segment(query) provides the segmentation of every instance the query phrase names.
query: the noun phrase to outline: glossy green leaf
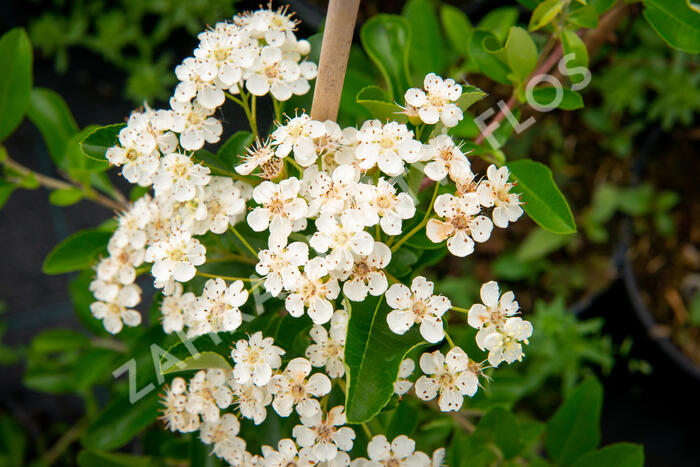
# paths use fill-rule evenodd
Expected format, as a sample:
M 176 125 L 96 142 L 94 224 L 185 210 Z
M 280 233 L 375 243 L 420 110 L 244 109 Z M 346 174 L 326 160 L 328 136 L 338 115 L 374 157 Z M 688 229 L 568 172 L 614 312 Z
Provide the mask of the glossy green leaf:
M 11 134 L 21 121 L 29 104 L 32 81 L 32 50 L 30 42 L 25 31 L 20 28 L 15 28 L 4 34 L 0 39 L 0 61 L 3 65 L 3 72 L 0 78 L 0 142 Z
M 220 148 L 217 153 L 218 158 L 226 165 L 229 170 L 234 170 L 235 167 L 241 163 L 241 159 L 246 153 L 246 149 L 254 142 L 254 135 L 248 131 L 238 131 L 231 136 Z
M 408 352 L 423 343 L 416 325 L 404 335 L 397 335 L 389 329 L 386 318 L 390 308 L 381 297 L 368 296 L 365 301 L 351 304 L 345 351 L 345 361 L 347 368 L 347 390 L 345 406 L 348 423 L 361 423 L 371 419 L 389 402 L 394 391 L 393 384 L 398 374 L 399 365 Z
M 510 28 L 508 38 L 505 45 L 507 62 L 511 70 L 517 78 L 517 82 L 524 82 L 536 66 L 538 55 L 537 47 L 530 35 L 525 29 L 515 26 Z
M 96 230 L 84 230 L 71 235 L 54 248 L 47 256 L 43 264 L 42 271 L 47 274 L 59 274 L 87 268 L 91 267 L 99 254 L 105 250 L 112 233 Z
M 595 28 L 598 24 L 598 14 L 592 6 L 580 6 L 571 10 L 567 16 L 567 20 L 569 23 L 581 28 Z
M 367 54 L 379 69 L 387 84 L 389 95 L 394 99 L 400 98 L 410 86 L 408 66 L 411 43 L 411 34 L 407 19 L 394 15 L 380 14 L 372 17 L 363 24 L 360 33 L 361 42 Z
M 407 122 L 407 116 L 401 113 L 402 109 L 388 97 L 382 89 L 376 86 L 372 85 L 364 88 L 358 93 L 356 98 L 357 102 L 365 107 L 370 113 L 371 117 L 382 121 L 391 120 L 403 122 Z
M 501 407 L 495 407 L 485 414 L 478 424 L 473 436 L 474 440 L 486 445 L 492 443 L 500 449 L 506 459 L 511 459 L 521 452 L 522 445 L 519 426 L 517 420 L 513 414 L 507 410 Z
M 470 107 L 470 106 L 484 98 L 487 94 L 485 92 L 475 86 L 467 85 L 462 88 L 462 94 L 456 103 L 461 110 L 464 111 Z
M 509 7 L 504 7 L 496 8 L 488 12 L 480 21 L 477 26 L 478 29 L 488 31 L 492 33 L 497 38 L 499 43 L 503 43 L 507 36 L 509 29 L 516 24 L 519 13 L 517 7 L 507 6 Z
M 540 163 L 527 159 L 523 159 L 508 164 L 511 175 L 517 182 L 514 191 L 520 193 L 525 212 L 540 226 L 552 232 L 562 234 L 574 233 L 576 229 L 575 222 L 568 203 L 554 182 L 550 168 Z
M 155 465 L 154 460 L 149 457 L 119 453 L 103 452 L 87 450 L 83 450 L 78 453 L 77 460 L 78 466 L 83 467 L 147 467 Z
M 555 413 L 547 424 L 546 437 L 546 445 L 547 451 L 551 458 L 559 464 L 568 465 L 583 455 L 595 449 L 599 445 L 601 435 L 599 426 L 603 399 L 603 387 L 594 377 L 586 380 L 573 390 L 571 394 Z
M 91 424 L 81 439 L 83 446 L 92 450 L 112 450 L 122 447 L 157 419 L 161 407 L 159 390 L 154 389 L 141 399 L 131 404 L 128 393 L 112 400 Z
M 160 364 L 162 373 L 167 374 L 182 371 L 206 369 L 212 368 L 231 369 L 230 355 L 232 343 L 236 340 L 245 337 L 245 333 L 241 331 L 236 333 L 218 332 L 214 340 L 210 335 L 205 335 L 176 344 L 168 350 L 168 355 L 162 358 Z M 175 358 L 179 363 L 172 365 Z
M 561 11 L 565 3 L 563 0 L 545 0 L 544 2 L 540 3 L 534 11 L 531 18 L 528 28 L 531 32 L 537 30 L 549 24 Z
M 106 162 L 106 151 L 111 147 L 119 144 L 118 134 L 126 125 L 122 123 L 100 127 L 94 130 L 80 141 L 80 147 L 84 155 L 92 159 L 95 159 L 101 162 Z
M 79 129 L 67 105 L 61 96 L 52 90 L 41 88 L 35 88 L 31 92 L 30 103 L 27 113 L 28 118 L 37 126 L 41 133 L 50 155 L 58 167 L 67 170 L 71 168 L 67 156 L 67 145 L 72 136 L 78 133 Z
M 582 97 L 578 92 L 563 88 L 557 88 L 550 86 L 532 89 L 532 103 L 545 107 L 553 106 L 557 103 L 556 107 L 565 110 L 574 110 L 582 108 L 584 106 Z M 557 91 L 561 92 L 561 96 L 557 96 Z
M 644 448 L 640 445 L 629 443 L 616 443 L 588 453 L 579 458 L 573 463 L 572 467 L 643 467 L 644 463 Z
M 455 6 L 445 4 L 440 6 L 440 18 L 448 40 L 453 50 L 463 57 L 469 56 L 469 43 L 473 28 L 471 22 L 464 12 Z
M 589 57 L 587 48 L 580 37 L 574 31 L 564 30 L 561 36 L 561 42 L 565 60 L 565 64 L 568 71 L 568 75 L 574 84 L 583 81 L 586 77 L 582 74 L 574 69 L 580 67 L 587 68 L 589 64 Z
M 672 47 L 691 53 L 700 53 L 700 14 L 689 7 L 688 0 L 643 0 L 644 6 L 644 17 L 659 35 Z
M 478 67 L 480 71 L 490 78 L 502 84 L 511 84 L 508 78 L 509 72 L 508 66 L 490 51 L 498 50 L 500 46 L 497 37 L 488 31 L 475 30 L 473 34 L 469 45 L 470 51 L 470 56 Z
M 78 202 L 82 199 L 84 195 L 82 190 L 75 188 L 67 188 L 63 189 L 59 189 L 52 191 L 49 195 L 49 203 L 59 206 L 68 206 L 74 204 Z
M 435 8 L 430 0 L 409 0 L 403 8 L 403 15 L 409 22 L 412 37 L 419 39 L 411 42 L 409 53 L 409 58 L 412 71 L 416 73 L 421 82 L 426 74 L 433 72 L 441 75 L 446 66 L 445 46 Z

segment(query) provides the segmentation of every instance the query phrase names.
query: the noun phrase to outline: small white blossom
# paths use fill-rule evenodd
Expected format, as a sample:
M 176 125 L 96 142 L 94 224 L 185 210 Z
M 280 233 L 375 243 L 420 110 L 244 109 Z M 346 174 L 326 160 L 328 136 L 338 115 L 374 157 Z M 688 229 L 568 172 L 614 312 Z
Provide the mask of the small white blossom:
M 140 302 L 141 289 L 135 284 L 123 285 L 115 283 L 97 280 L 90 283 L 90 290 L 98 300 L 90 305 L 90 309 L 94 317 L 103 321 L 103 325 L 108 332 L 112 334 L 118 334 L 122 329 L 124 324 L 131 327 L 140 325 L 142 319 L 140 312 L 131 309 Z
M 254 188 L 253 199 L 260 205 L 248 214 L 247 222 L 254 231 L 262 231 L 269 228 L 270 235 L 279 239 L 287 238 L 292 231 L 298 231 L 306 228 L 306 219 L 307 205 L 305 201 L 299 197 L 300 183 L 298 179 L 292 177 L 281 181 L 278 185 L 267 180 Z
M 292 292 L 285 300 L 285 308 L 293 317 L 300 317 L 306 308 L 307 313 L 315 324 L 323 324 L 329 321 L 333 315 L 333 306 L 330 301 L 336 299 L 340 290 L 337 280 L 328 276 L 328 271 L 324 258 L 317 257 L 308 261 L 301 279 Z
M 439 350 L 432 353 L 425 353 L 421 356 L 420 363 L 421 370 L 427 375 L 422 376 L 416 381 L 415 388 L 416 395 L 423 400 L 432 400 L 439 394 L 439 405 L 442 412 L 459 411 L 462 406 L 464 396 L 472 397 L 476 393 L 479 384 L 478 377 L 480 370 L 478 364 L 471 362 L 464 351 L 459 347 L 454 347 L 444 356 Z
M 189 412 L 200 414 L 204 422 L 215 422 L 220 420 L 220 410 L 228 408 L 231 404 L 233 399 L 231 390 L 225 383 L 227 376 L 226 371 L 219 369 L 210 369 L 206 370 L 198 371 L 195 375 L 189 382 L 188 390 L 189 394 L 187 399 L 186 408 Z
M 281 360 L 280 356 L 284 354 L 284 350 L 274 345 L 274 341 L 272 337 L 264 338 L 261 331 L 254 333 L 248 340 L 242 339 L 236 342 L 235 348 L 232 350 L 231 355 L 235 363 L 233 371 L 234 380 L 239 384 L 244 384 L 250 381 L 254 382 L 258 386 L 262 386 L 267 385 L 272 376 L 272 370 L 277 369 L 281 366 Z
M 428 144 L 423 146 L 423 153 L 422 160 L 428 161 L 424 168 L 425 175 L 436 182 L 441 181 L 449 175 L 450 179 L 462 185 L 469 183 L 474 178 L 469 161 L 465 155 L 455 143 L 449 135 L 440 135 L 431 139 Z
M 347 330 L 347 324 L 331 326 L 330 331 L 319 325 L 314 325 L 310 331 L 310 335 L 313 343 L 307 347 L 305 354 L 313 366 L 318 367 L 325 367 L 325 370 L 329 377 L 334 378 L 339 378 L 345 375 L 344 358 L 344 349 Z M 336 314 L 341 312 L 337 310 Z
M 269 180 L 274 178 L 281 172 L 283 165 L 283 161 L 275 153 L 275 149 L 272 147 L 269 138 L 263 141 L 257 140 L 254 146 L 246 149 L 247 155 L 242 158 L 243 162 L 235 167 L 235 171 L 242 175 L 250 175 L 256 168 L 260 168 L 262 173 L 262 177 Z
M 238 406 L 241 416 L 248 419 L 253 420 L 254 424 L 258 425 L 265 421 L 267 414 L 266 407 L 272 403 L 272 396 L 267 389 L 267 386 L 258 387 L 252 381 L 242 384 L 236 383 L 233 377 L 229 383 L 235 397 L 235 402 Z
M 463 257 L 469 255 L 474 251 L 474 241 L 483 242 L 489 239 L 493 226 L 491 220 L 483 215 L 477 215 L 480 211 L 479 203 L 476 195 L 472 193 L 467 193 L 461 196 L 454 196 L 450 194 L 442 194 L 437 197 L 434 204 L 434 209 L 437 215 L 446 220 L 430 219 L 426 227 L 426 235 L 433 243 L 439 243 L 447 239 L 447 248 L 454 256 Z
M 280 416 L 285 417 L 290 415 L 294 406 L 299 416 L 312 416 L 321 411 L 320 403 L 313 397 L 321 397 L 329 393 L 331 389 L 331 383 L 328 377 L 321 373 L 316 373 L 307 379 L 312 369 L 311 363 L 303 358 L 295 358 L 288 363 L 284 371 L 280 374 L 273 376 L 269 384 L 269 390 L 275 396 L 272 406 Z
M 228 285 L 220 278 L 208 280 L 205 284 L 202 296 L 197 297 L 194 307 L 194 313 L 197 324 L 190 324 L 196 331 L 192 335 L 200 335 L 211 332 L 234 331 L 242 324 L 242 318 L 240 307 L 248 300 L 248 292 L 244 287 L 243 282 L 239 280 L 235 281 Z
M 266 45 L 262 50 L 259 56 L 255 61 L 246 71 L 244 75 L 247 91 L 256 96 L 263 96 L 269 92 L 277 101 L 286 101 L 294 95 L 304 95 L 309 89 L 308 79 L 315 77 L 315 69 L 304 69 L 306 76 L 302 76 L 302 69 L 298 63 L 293 60 L 284 57 L 280 48 Z
M 284 125 L 280 125 L 271 135 L 272 143 L 276 148 L 275 153 L 279 158 L 283 158 L 289 155 L 293 151 L 295 160 L 303 167 L 307 167 L 311 165 L 315 162 L 317 157 L 314 144 L 314 138 L 319 138 L 325 134 L 325 127 L 323 123 L 318 121 L 312 120 L 307 114 L 302 114 L 292 118 Z
M 360 186 L 360 190 L 362 201 L 361 211 L 366 221 L 366 226 L 375 225 L 379 223 L 383 231 L 388 235 L 400 235 L 402 231 L 402 221 L 412 218 L 415 214 L 416 210 L 414 202 L 410 195 L 406 193 L 396 193 L 396 188 L 382 177 L 377 182 L 376 186 L 364 184 Z
M 484 207 L 494 207 L 492 214 L 493 222 L 497 227 L 506 228 L 509 222 L 514 222 L 523 214 L 519 194 L 510 192 L 514 184 L 507 182 L 510 174 L 506 166 L 498 168 L 494 165 L 490 165 L 487 170 L 487 174 L 488 180 L 483 180 L 477 188 L 477 193 L 479 201 Z
M 387 291 L 386 296 L 387 304 L 393 309 L 387 316 L 387 322 L 393 333 L 404 334 L 415 324 L 420 324 L 420 332 L 424 339 L 431 343 L 436 343 L 444 339 L 444 331 L 441 317 L 451 306 L 449 299 L 440 295 L 433 295 L 434 284 L 421 276 L 417 276 L 412 282 L 410 289 L 401 283 L 393 284 Z
M 200 418 L 197 414 L 186 411 L 187 398 L 188 396 L 186 383 L 184 379 L 180 377 L 176 377 L 172 381 L 170 386 L 165 388 L 165 392 L 162 401 L 164 408 L 161 418 L 164 422 L 167 428 L 172 431 L 177 431 L 185 433 L 198 430 L 200 426 Z
M 179 119 L 175 120 L 174 131 L 180 133 L 180 145 L 185 149 L 191 151 L 201 149 L 205 142 L 212 144 L 218 142 L 223 130 L 221 122 L 212 116 L 213 110 L 200 105 L 200 100 L 194 103 L 186 102 L 178 102 L 171 98 L 171 107 Z
M 424 453 L 420 451 L 415 451 L 415 441 L 405 435 L 398 435 L 390 444 L 385 436 L 380 434 L 373 437 L 367 446 L 367 452 L 371 461 L 368 465 L 375 467 L 383 466 L 388 467 L 430 467 L 431 461 L 429 457 Z
M 234 414 L 230 413 L 225 413 L 219 420 L 210 422 L 204 422 L 200 428 L 200 438 L 203 443 L 207 445 L 213 445 L 212 453 L 218 457 L 222 458 L 231 457 L 231 450 L 240 450 L 240 444 L 237 440 L 236 436 L 240 430 L 240 423 Z
M 398 176 L 404 172 L 404 162 L 413 163 L 419 159 L 422 146 L 420 142 L 413 138 L 413 132 L 407 129 L 406 125 L 391 121 L 383 125 L 379 120 L 371 120 L 365 122 L 357 134 L 358 143 L 356 149 L 356 155 L 361 169 L 368 170 L 376 166 L 383 172 L 390 176 Z
M 201 243 L 187 232 L 174 230 L 168 238 L 157 242 L 146 250 L 146 261 L 153 262 L 151 271 L 156 281 L 165 282 L 171 278 L 181 282 L 186 282 L 193 278 L 196 272 L 196 266 L 204 264 L 206 249 Z
M 462 87 L 451 79 L 444 79 L 434 73 L 429 73 L 424 80 L 424 87 L 425 91 L 417 88 L 412 88 L 406 91 L 405 98 L 407 105 L 416 110 L 421 120 L 427 124 L 434 124 L 440 121 L 447 127 L 454 127 L 463 117 L 463 112 L 454 102 L 458 100 L 462 93 Z
M 298 268 L 305 266 L 308 260 L 309 250 L 307 244 L 302 242 L 293 242 L 287 246 L 286 239 L 275 243 L 275 239 L 271 236 L 269 240 L 269 249 L 265 250 L 261 250 L 258 254 L 259 261 L 255 268 L 257 273 L 265 278 L 264 284 L 265 290 L 275 297 L 279 295 L 283 288 L 288 291 L 294 290 L 297 285 L 302 278 L 302 274 Z
M 162 158 L 160 167 L 153 178 L 153 185 L 157 196 L 166 197 L 171 193 L 175 200 L 181 202 L 188 201 L 194 198 L 197 192 L 197 188 L 206 185 L 210 180 L 210 169 L 199 164 L 195 164 L 189 157 L 183 154 L 175 153 L 171 153 Z
M 183 293 L 183 287 L 181 283 L 175 281 L 174 286 L 174 291 L 169 295 L 164 297 L 161 303 L 162 323 L 163 329 L 166 334 L 183 331 L 185 325 L 186 315 L 193 309 L 196 302 L 196 296 L 191 292 Z
M 334 459 L 339 451 L 351 451 L 355 434 L 352 428 L 344 426 L 346 422 L 344 410 L 343 406 L 338 406 L 331 409 L 324 420 L 321 411 L 312 417 L 301 417 L 302 425 L 298 425 L 293 428 L 293 435 L 296 440 L 298 445 L 302 447 L 309 447 L 316 458 L 321 461 L 329 461 Z
M 374 246 L 374 241 L 371 235 L 365 231 L 361 221 L 349 213 L 343 213 L 339 220 L 331 216 L 323 215 L 318 218 L 315 223 L 317 230 L 309 241 L 310 245 L 319 253 L 326 253 L 330 248 L 330 252 L 326 257 L 326 265 L 330 271 L 348 271 L 354 264 L 354 255 L 365 256 L 371 254 Z
M 276 451 L 270 446 L 263 445 L 261 449 L 264 457 L 265 467 L 288 467 L 292 466 L 305 467 L 310 467 L 317 464 L 318 460 L 314 457 L 309 448 L 305 448 L 298 450 L 293 440 L 289 439 L 281 439 L 278 443 L 278 447 Z
M 402 396 L 408 392 L 414 384 L 411 381 L 407 379 L 413 372 L 415 369 L 415 364 L 414 360 L 410 358 L 406 358 L 400 363 L 397 381 L 394 382 L 394 393 L 398 395 L 398 396 Z
M 381 295 L 387 290 L 388 284 L 386 276 L 383 270 L 391 260 L 391 250 L 384 243 L 378 242 L 374 242 L 372 252 L 368 255 L 356 257 L 354 263 L 347 279 L 343 285 L 343 293 L 350 301 L 363 301 L 366 297 L 368 293 L 375 297 Z

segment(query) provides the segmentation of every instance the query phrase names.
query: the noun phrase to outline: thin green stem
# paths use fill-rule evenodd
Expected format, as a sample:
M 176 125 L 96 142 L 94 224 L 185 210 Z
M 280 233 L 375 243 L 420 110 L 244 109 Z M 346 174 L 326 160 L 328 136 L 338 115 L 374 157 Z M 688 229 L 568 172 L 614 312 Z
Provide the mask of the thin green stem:
M 227 98 L 231 100 L 241 106 L 247 118 L 252 132 L 255 138 L 259 137 L 258 136 L 257 123 L 255 119 L 255 96 L 253 96 L 253 107 L 252 111 L 248 101 L 248 96 L 243 89 L 242 90 L 239 85 L 240 98 L 237 98 L 233 95 L 229 93 L 226 93 Z
M 361 424 L 361 425 L 367 437 L 371 440 L 373 437 L 372 433 L 368 426 L 366 422 L 365 422 Z
M 455 346 L 454 342 L 453 341 L 447 332 L 445 330 L 445 337 L 447 341 L 450 346 L 450 348 L 454 348 Z
M 435 185 L 433 194 L 428 208 L 424 217 L 421 222 L 410 231 L 404 236 L 395 244 L 391 247 L 391 252 L 394 253 L 403 243 L 409 239 L 424 227 L 427 223 L 431 215 L 433 208 L 434 203 L 437 196 L 439 187 L 439 183 L 436 182 Z
M 303 173 L 303 168 L 294 160 L 292 156 L 290 156 L 285 158 L 285 160 L 291 164 L 289 165 L 291 165 L 296 168 L 296 169 L 299 173 L 300 177 Z
M 214 279 L 220 278 L 220 279 L 231 282 L 238 281 L 238 280 L 246 282 L 252 282 L 256 279 L 241 277 L 226 276 L 222 275 L 206 273 L 198 271 L 196 271 L 195 275 L 202 277 Z
M 453 306 L 452 305 L 451 309 L 458 312 L 464 313 L 468 313 L 469 311 L 470 310 L 461 307 Z
M 256 258 L 258 257 L 257 253 L 252 247 L 238 231 L 232 226 L 230 226 L 230 229 L 243 244 L 254 256 Z
M 257 138 L 258 136 L 257 121 L 257 96 L 253 95 L 252 94 L 251 103 L 251 127 L 255 137 Z
M 207 263 L 234 262 L 241 262 L 253 265 L 257 264 L 257 261 L 255 259 L 245 255 L 230 254 L 226 254 L 226 255 L 209 258 L 209 256 L 206 261 Z
M 272 99 L 275 117 L 276 122 L 281 122 L 282 120 L 284 102 L 279 101 L 273 97 Z

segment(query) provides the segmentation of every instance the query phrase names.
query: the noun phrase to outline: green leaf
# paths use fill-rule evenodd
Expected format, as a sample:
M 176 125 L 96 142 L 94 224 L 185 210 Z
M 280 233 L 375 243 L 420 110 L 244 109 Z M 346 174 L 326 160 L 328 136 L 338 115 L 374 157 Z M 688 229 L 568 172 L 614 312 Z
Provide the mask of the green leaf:
M 550 23 L 562 9 L 564 5 L 563 0 L 546 0 L 538 5 L 532 15 L 528 28 L 531 32 L 539 29 Z
M 583 98 L 578 92 L 563 88 L 556 88 L 552 86 L 543 87 L 532 89 L 532 99 L 527 98 L 530 105 L 536 108 L 533 104 L 540 107 L 551 108 L 556 103 L 559 96 L 557 91 L 561 91 L 560 99 L 556 107 L 557 107 L 563 110 L 574 110 L 583 108 Z
M 517 421 L 515 417 L 512 413 L 501 407 L 495 407 L 485 414 L 479 423 L 473 435 L 475 441 L 485 444 L 493 443 L 500 449 L 506 459 L 511 459 L 520 453 L 522 446 L 520 435 L 520 429 Z
M 4 180 L 0 180 L 0 210 L 4 206 L 9 199 L 12 193 L 17 187 L 14 183 L 8 182 Z
M 642 0 L 645 7 L 643 13 L 645 18 L 657 33 L 671 46 L 689 53 L 700 53 L 700 15 L 697 11 L 690 8 L 688 0 Z
M 388 119 L 403 122 L 407 122 L 407 115 L 400 113 L 402 109 L 388 97 L 382 89 L 373 85 L 364 88 L 357 94 L 356 101 L 367 109 L 370 113 L 372 117 L 384 121 Z
M 486 96 L 486 93 L 477 87 L 472 85 L 463 86 L 462 93 L 460 97 L 456 102 L 457 106 L 463 111 Z
M 4 414 L 0 416 L 0 464 L 7 467 L 20 467 L 27 464 L 23 462 L 27 444 L 27 440 L 22 428 L 17 421 L 7 415 Z
M 103 452 L 86 450 L 83 450 L 78 453 L 77 460 L 77 464 L 81 467 L 147 467 L 155 465 L 153 460 L 149 457 L 118 453 Z
M 420 38 L 411 44 L 409 51 L 409 57 L 411 68 L 419 76 L 421 83 L 424 76 L 432 72 L 441 74 L 446 67 L 445 46 L 437 16 L 432 2 L 425 0 L 411 0 L 403 7 L 403 15 L 409 22 L 412 37 Z
M 80 141 L 80 147 L 84 155 L 88 157 L 102 162 L 106 162 L 106 151 L 111 147 L 119 144 L 118 134 L 126 125 L 122 123 L 104 126 L 97 128 Z
M 217 153 L 218 158 L 226 165 L 229 170 L 232 170 L 241 163 L 241 159 L 246 153 L 246 148 L 252 144 L 254 140 L 254 135 L 248 131 L 238 131 L 231 136 L 227 140 L 220 148 Z
M 587 49 L 581 38 L 573 31 L 565 30 L 562 34 L 561 39 L 562 47 L 565 59 L 565 64 L 568 71 L 568 75 L 572 83 L 579 83 L 585 79 L 585 75 L 574 69 L 580 67 L 587 68 L 589 64 L 589 57 Z M 568 55 L 573 54 L 573 56 Z
M 4 71 L 0 80 L 0 129 L 0 142 L 11 134 L 21 121 L 29 104 L 32 81 L 32 50 L 30 42 L 25 31 L 20 28 L 15 28 L 4 34 L 0 39 L 0 61 L 3 65 Z
M 616 443 L 588 453 L 579 458 L 573 463 L 572 467 L 643 467 L 644 463 L 644 448 L 640 445 L 629 443 Z
M 597 447 L 600 441 L 600 419 L 603 397 L 603 388 L 596 378 L 590 378 L 581 383 L 558 409 L 547 424 L 546 439 L 546 449 L 551 458 L 559 464 L 572 464 L 576 459 Z
M 454 51 L 458 53 L 461 57 L 467 57 L 469 54 L 469 43 L 473 28 L 469 18 L 458 8 L 444 3 L 440 8 L 440 15 L 443 27 L 445 31 L 448 40 Z
M 407 19 L 394 15 L 380 14 L 372 17 L 362 25 L 360 33 L 361 42 L 367 54 L 379 69 L 387 84 L 389 95 L 394 99 L 402 97 L 404 92 L 410 87 L 408 67 L 408 55 L 411 44 L 411 32 Z
M 536 66 L 538 55 L 537 47 L 529 34 L 525 29 L 515 26 L 510 28 L 509 34 L 505 46 L 508 65 L 515 75 L 518 82 L 524 82 Z
M 67 105 L 60 95 L 51 90 L 43 88 L 35 88 L 31 91 L 30 104 L 27 114 L 28 118 L 37 126 L 41 133 L 49 152 L 55 164 L 60 168 L 67 170 L 71 168 L 68 162 L 67 151 L 68 142 L 72 136 L 78 133 L 79 129 Z
M 183 371 L 214 368 L 227 369 L 231 369 L 230 359 L 230 355 L 232 343 L 241 338 L 245 338 L 245 334 L 241 331 L 234 333 L 223 332 L 215 334 L 218 338 L 214 339 L 208 335 L 204 335 L 182 342 L 176 344 L 168 350 L 168 354 L 162 358 L 160 364 L 162 374 L 168 374 Z M 172 358 L 176 359 L 179 363 L 171 365 Z
M 502 84 L 511 84 L 508 78 L 509 70 L 506 64 L 489 51 L 498 50 L 500 43 L 494 34 L 488 31 L 475 30 L 473 34 L 469 45 L 470 51 L 470 56 L 476 64 L 481 72 L 490 78 Z
M 604 13 L 612 7 L 616 2 L 616 0 L 588 0 L 588 4 L 594 8 L 596 12 L 600 15 Z
M 541 163 L 527 159 L 523 159 L 507 164 L 513 178 L 518 182 L 513 191 L 520 193 L 525 212 L 539 225 L 545 229 L 558 234 L 568 234 L 576 232 L 575 222 L 568 203 L 554 182 L 550 169 Z
M 84 230 L 71 235 L 54 248 L 47 256 L 43 264 L 42 270 L 46 274 L 59 274 L 88 268 L 92 265 L 99 254 L 105 250 L 112 233 L 96 230 Z
M 567 16 L 567 21 L 572 24 L 581 28 L 595 28 L 598 24 L 598 14 L 592 6 L 580 6 L 577 8 L 571 10 Z
M 507 36 L 509 29 L 516 24 L 519 13 L 517 7 L 500 7 L 488 12 L 480 21 L 477 26 L 478 29 L 488 31 L 492 33 L 497 38 L 499 43 L 503 43 Z
M 122 447 L 157 419 L 161 406 L 160 402 L 159 391 L 154 389 L 142 398 L 132 404 L 129 399 L 129 394 L 123 395 L 111 401 L 91 424 L 86 431 L 81 440 L 84 447 L 96 450 L 110 450 Z
M 394 334 L 388 327 L 386 319 L 389 309 L 382 297 L 369 296 L 364 302 L 353 303 L 350 312 L 345 351 L 345 361 L 347 368 L 347 390 L 345 406 L 347 421 L 351 423 L 361 423 L 371 419 L 389 402 L 394 391 L 393 384 L 397 377 L 400 363 L 408 352 L 423 343 L 416 325 L 404 335 Z
M 520 261 L 526 262 L 538 260 L 543 258 L 567 244 L 571 241 L 571 235 L 561 235 L 539 228 L 534 228 L 520 245 L 516 251 L 516 259 Z
M 50 329 L 42 332 L 31 340 L 30 352 L 35 353 L 42 354 L 82 349 L 88 347 L 90 343 L 89 339 L 84 335 L 76 331 L 68 329 Z
M 78 202 L 82 199 L 84 195 L 83 191 L 77 188 L 67 188 L 63 189 L 58 189 L 51 192 L 49 196 L 49 203 L 59 206 L 68 206 L 74 204 Z

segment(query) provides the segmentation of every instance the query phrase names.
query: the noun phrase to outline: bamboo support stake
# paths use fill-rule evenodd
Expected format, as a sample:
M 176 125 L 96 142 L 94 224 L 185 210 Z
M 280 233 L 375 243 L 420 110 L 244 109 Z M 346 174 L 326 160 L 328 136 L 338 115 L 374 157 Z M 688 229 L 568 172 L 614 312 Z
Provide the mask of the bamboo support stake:
M 337 117 L 344 80 L 355 26 L 360 0 L 330 0 L 327 13 L 317 76 L 311 111 L 311 118 L 320 121 L 331 120 L 335 121 Z

